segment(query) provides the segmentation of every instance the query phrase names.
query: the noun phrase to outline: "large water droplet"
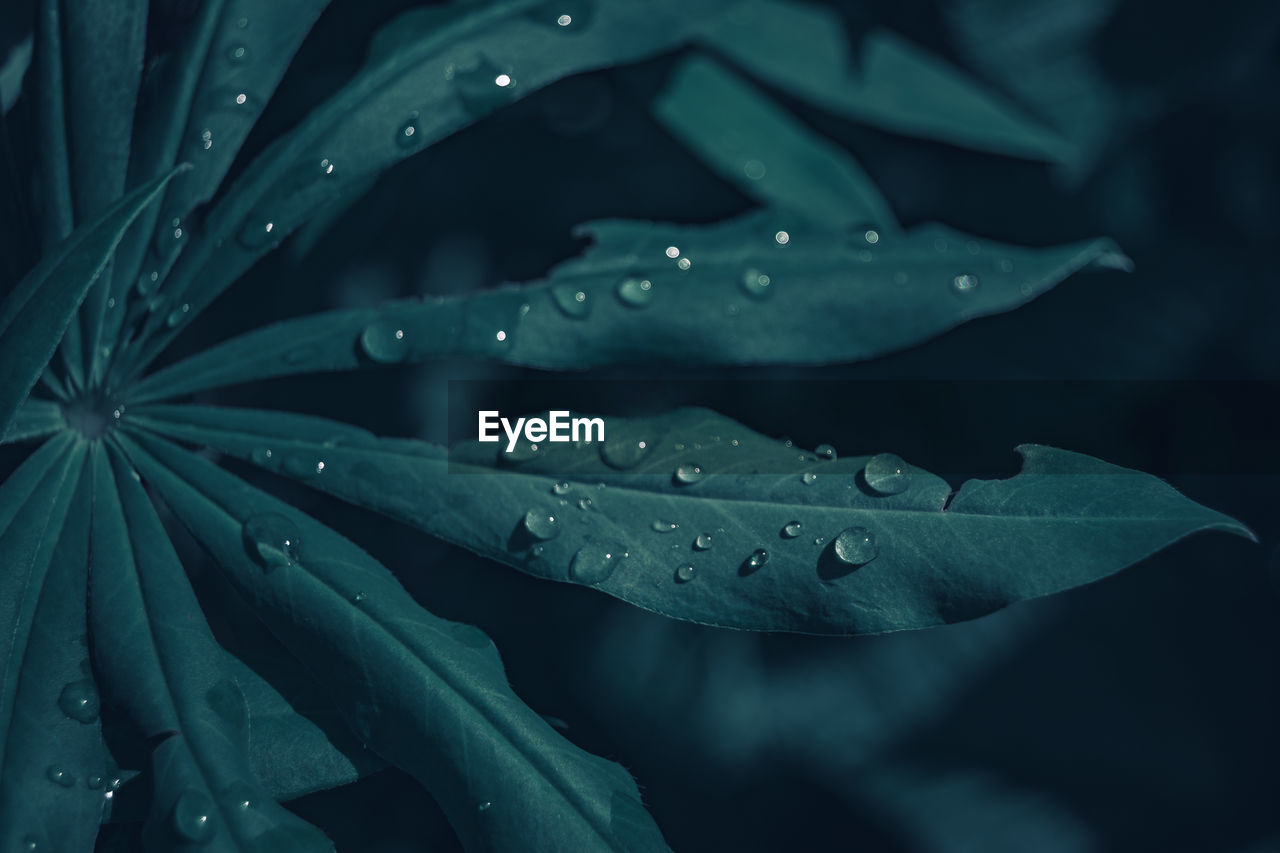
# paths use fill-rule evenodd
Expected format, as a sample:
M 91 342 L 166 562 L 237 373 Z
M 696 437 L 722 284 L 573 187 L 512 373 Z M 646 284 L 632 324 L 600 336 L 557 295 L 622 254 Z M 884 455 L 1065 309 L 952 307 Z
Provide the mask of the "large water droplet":
M 300 537 L 297 525 L 289 518 L 279 513 L 262 513 L 251 518 L 244 524 L 243 535 L 250 552 L 263 568 L 269 571 L 280 566 L 291 566 L 297 561 Z
M 626 558 L 627 552 L 620 544 L 608 542 L 590 542 L 580 548 L 572 559 L 569 569 L 569 575 L 572 580 L 586 584 L 598 584 L 610 577 L 622 560 Z
M 612 468 L 623 470 L 635 467 L 653 450 L 654 442 L 646 430 L 635 424 L 624 423 L 611 430 L 605 440 L 600 446 L 600 454 L 603 461 Z
M 910 475 L 906 463 L 894 453 L 880 453 L 870 458 L 864 466 L 863 475 L 866 485 L 879 494 L 888 495 L 899 494 L 907 490 L 910 484 Z
M 678 529 L 680 525 L 677 522 L 661 520 L 652 521 L 651 528 L 655 531 L 661 533 L 668 533 L 673 532 Z
M 746 566 L 753 570 L 762 567 L 768 560 L 769 556 L 767 550 L 761 548 L 753 551 L 746 561 Z
M 785 538 L 791 539 L 799 536 L 802 529 L 802 523 L 797 520 L 793 520 L 784 525 L 781 531 L 781 535 Z
M 46 768 L 46 777 L 52 782 L 62 787 L 72 787 L 75 783 L 75 778 L 68 770 L 56 765 L 52 765 Z
M 82 679 L 70 683 L 65 686 L 59 695 L 58 704 L 63 713 L 70 718 L 84 724 L 92 723 L 98 718 L 100 710 L 100 701 L 94 682 L 90 679 Z
M 559 310 L 567 316 L 577 319 L 585 318 L 590 313 L 591 303 L 587 293 L 574 285 L 561 284 L 553 287 L 550 292 L 554 302 Z
M 530 535 L 541 540 L 549 540 L 558 536 L 562 528 L 560 520 L 554 515 L 544 510 L 532 509 L 524 515 L 523 524 Z
M 195 789 L 189 789 L 180 794 L 173 807 L 170 817 L 173 830 L 181 838 L 188 841 L 203 844 L 212 840 L 217 832 L 214 811 L 214 805 L 207 795 Z
M 686 485 L 690 485 L 696 483 L 702 479 L 703 475 L 703 470 L 699 465 L 692 463 L 686 463 L 678 467 L 673 474 L 673 479 L 677 484 Z
M 409 355 L 409 342 L 403 327 L 391 321 L 377 321 L 366 326 L 360 335 L 360 344 L 362 349 L 369 358 L 380 363 L 389 364 L 403 361 Z
M 653 290 L 652 281 L 645 279 L 627 278 L 618 284 L 616 291 L 619 300 L 625 305 L 636 308 L 643 307 L 650 303 L 653 297 Z
M 979 280 L 977 276 L 972 274 L 961 274 L 954 277 L 952 281 L 952 287 L 953 291 L 959 294 L 969 294 L 975 292 L 979 286 Z
M 710 549 L 712 546 L 712 538 L 710 534 L 702 533 L 697 535 L 693 543 L 693 549 L 702 551 Z
M 823 443 L 825 444 L 820 444 L 815 448 L 814 453 L 819 457 L 833 461 L 837 459 L 837 451 L 832 445 Z
M 464 64 L 459 64 L 454 70 L 452 79 L 460 99 L 465 107 L 474 115 L 486 114 L 508 103 L 516 97 L 516 79 L 512 70 L 499 65 L 482 54 L 477 54 Z
M 871 562 L 879 553 L 878 545 L 874 534 L 865 527 L 855 526 L 842 531 L 836 538 L 833 544 L 833 550 L 836 557 L 840 562 L 856 567 Z
M 748 295 L 758 299 L 766 298 L 774 293 L 771 277 L 753 268 L 746 271 L 741 281 L 742 288 Z
M 696 571 L 694 566 L 690 564 L 683 564 L 676 569 L 674 575 L 675 580 L 679 583 L 686 583 L 692 581 L 696 575 Z

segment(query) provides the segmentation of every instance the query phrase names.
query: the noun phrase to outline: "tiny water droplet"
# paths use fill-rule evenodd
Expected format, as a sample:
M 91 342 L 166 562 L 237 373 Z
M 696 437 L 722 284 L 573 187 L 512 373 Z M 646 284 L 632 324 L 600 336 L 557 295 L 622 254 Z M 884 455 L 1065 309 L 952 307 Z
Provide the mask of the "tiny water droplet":
M 674 575 L 676 582 L 681 583 L 686 583 L 692 581 L 696 575 L 696 571 L 694 566 L 690 564 L 683 564 L 676 569 Z
M 802 523 L 797 520 L 793 520 L 784 525 L 781 531 L 782 536 L 789 539 L 798 537 L 802 529 Z
M 55 765 L 52 765 L 46 768 L 46 777 L 51 781 L 62 787 L 71 787 L 75 784 L 75 780 L 71 773 L 63 768 Z
M 422 138 L 418 131 L 418 124 L 416 116 L 401 124 L 396 133 L 394 138 L 397 145 L 402 148 L 410 148 L 418 146 L 421 142 Z
M 817 446 L 814 451 L 817 456 L 821 458 L 833 461 L 837 459 L 837 451 L 832 445 L 824 443 Z
M 183 304 L 171 311 L 166 320 L 166 325 L 170 328 L 175 328 L 182 322 L 184 318 L 190 311 L 190 306 L 188 302 Z
M 560 33 L 575 34 L 585 29 L 592 19 L 595 11 L 595 0 L 550 0 L 527 13 L 531 19 L 538 23 L 549 26 Z
M 235 781 L 222 790 L 219 798 L 228 805 L 231 809 L 242 812 L 247 811 L 253 807 L 256 795 L 252 786 L 242 781 Z
M 1013 262 L 1007 258 L 1002 258 L 997 261 L 997 267 L 1000 272 L 1007 273 L 1011 273 L 1014 267 Z
M 248 58 L 248 48 L 242 44 L 235 44 L 230 47 L 227 52 L 228 59 L 234 63 L 242 62 Z
M 541 540 L 549 540 L 558 536 L 562 528 L 560 520 L 554 515 L 543 510 L 531 509 L 524 515 L 523 524 L 530 535 Z
M 790 235 L 785 231 L 777 231 L 774 237 L 777 244 L 782 245 L 788 244 L 790 240 Z
M 366 592 L 360 591 L 353 595 L 351 600 L 355 604 L 359 604 L 364 602 L 368 597 Z
M 58 698 L 58 706 L 66 716 L 83 724 L 89 724 L 98 719 L 100 708 L 100 701 L 94 682 L 90 679 L 81 679 L 65 685 Z
M 200 141 L 199 146 L 201 150 L 208 150 L 212 148 L 213 142 L 213 137 L 212 130 L 208 128 L 204 128 L 200 134 Z
M 409 356 L 409 341 L 403 327 L 391 321 L 378 321 L 365 326 L 360 337 L 360 345 L 365 354 L 374 361 L 385 364 L 399 363 Z
M 273 219 L 259 216 L 251 216 L 242 225 L 237 234 L 237 240 L 244 248 L 255 251 L 269 245 L 278 240 L 279 233 Z
M 680 254 L 679 248 L 675 246 L 670 246 L 664 251 L 667 258 L 673 259 L 677 258 Z
M 954 277 L 952 281 L 952 288 L 954 292 L 961 294 L 967 294 L 975 292 L 979 286 L 979 280 L 977 276 L 972 274 L 961 274 Z
M 606 439 L 600 446 L 600 458 L 612 468 L 623 470 L 635 467 L 650 453 L 654 445 L 649 435 L 640 426 L 624 423 L 609 433 Z
M 697 535 L 693 543 L 693 549 L 701 551 L 709 550 L 712 546 L 712 538 L 710 534 L 702 533 Z
M 580 510 L 587 510 L 591 509 L 593 505 L 593 501 L 589 498 L 581 498 L 577 504 Z
M 652 282 L 647 279 L 628 278 L 619 283 L 616 292 L 619 299 L 624 305 L 637 308 L 647 306 L 653 298 L 653 289 Z
M 502 67 L 482 54 L 475 54 L 467 64 L 460 64 L 454 69 L 453 83 L 460 99 L 467 110 L 478 116 L 492 111 L 508 103 L 516 97 L 516 77 L 511 69 Z
M 269 463 L 273 456 L 272 450 L 268 448 L 255 448 L 251 453 L 251 461 L 259 465 L 265 465 Z
M 477 811 L 482 813 L 490 809 L 493 805 L 491 801 L 485 801 L 477 804 Z
M 159 280 L 159 275 L 158 271 L 152 271 L 140 275 L 135 285 L 136 290 L 140 296 L 147 296 L 154 290 Z
M 820 546 L 826 543 L 826 538 L 821 536 L 813 538 L 813 544 Z
M 766 549 L 757 549 L 747 558 L 746 565 L 752 569 L 757 569 L 763 566 L 768 560 L 769 556 Z
M 585 318 L 590 313 L 591 303 L 586 292 L 573 285 L 555 285 L 551 290 L 551 295 L 558 309 L 567 316 L 577 319 Z
M 578 550 L 572 559 L 569 569 L 569 575 L 572 580 L 586 584 L 599 584 L 611 576 L 621 561 L 626 558 L 627 553 L 621 545 L 609 542 L 589 542 Z
M 880 239 L 879 233 L 872 229 L 868 229 L 863 235 L 866 242 L 873 245 L 878 243 Z
M 741 281 L 742 288 L 748 295 L 758 299 L 768 298 L 775 290 L 771 287 L 772 280 L 770 276 L 762 273 L 753 267 L 745 272 Z
M 703 471 L 699 465 L 692 463 L 686 463 L 678 467 L 675 471 L 673 477 L 674 481 L 678 484 L 685 485 L 690 485 L 696 483 L 702 479 L 703 475 Z
M 860 566 L 870 562 L 878 555 L 878 545 L 874 534 L 865 527 L 855 526 L 842 531 L 836 538 L 833 544 L 834 554 L 840 562 L 854 566 Z
M 178 836 L 188 841 L 202 844 L 211 841 L 216 833 L 216 827 L 213 804 L 205 794 L 194 789 L 188 789 L 179 795 L 170 815 L 172 828 Z
M 691 267 L 691 260 L 686 257 L 681 257 L 677 262 L 677 266 L 680 270 L 685 271 L 689 270 Z
M 906 463 L 894 453 L 881 453 L 869 458 L 863 469 L 863 477 L 867 486 L 881 495 L 895 495 L 906 491 L 910 484 L 910 475 Z
M 105 784 L 105 781 L 103 777 L 99 775 L 89 775 L 86 779 L 86 786 L 92 790 L 98 790 L 103 788 Z
M 557 482 L 552 487 L 552 493 L 556 495 L 563 495 L 568 493 L 572 488 L 569 482 Z
M 807 485 L 810 485 L 817 481 L 818 475 L 812 472 L 805 472 L 802 476 L 802 482 Z
M 296 524 L 289 518 L 281 514 L 268 512 L 253 516 L 243 526 L 243 536 L 250 552 L 264 569 L 269 571 L 277 567 L 293 565 L 298 558 L 300 535 Z
M 652 521 L 651 528 L 655 531 L 661 533 L 668 533 L 673 532 L 678 529 L 680 525 L 677 522 L 661 520 Z
M 752 180 L 761 180 L 765 175 L 767 170 L 764 163 L 759 160 L 751 159 L 744 164 L 743 170 L 745 175 Z

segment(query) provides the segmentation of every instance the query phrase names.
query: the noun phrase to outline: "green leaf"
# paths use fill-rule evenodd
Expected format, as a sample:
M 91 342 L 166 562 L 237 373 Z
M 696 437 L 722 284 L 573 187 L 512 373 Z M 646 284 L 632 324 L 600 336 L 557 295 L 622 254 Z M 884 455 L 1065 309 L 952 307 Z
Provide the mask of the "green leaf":
M 261 257 L 333 199 L 347 198 L 350 185 L 361 186 L 372 176 L 500 108 L 568 75 L 639 60 L 681 43 L 695 27 L 723 11 L 732 0 L 706 0 L 692 7 L 680 0 L 629 0 L 595 4 L 571 26 L 558 26 L 555 6 L 535 0 L 509 0 L 460 6 L 443 15 L 437 8 L 411 11 L 389 23 L 364 69 L 345 87 L 316 109 L 294 130 L 267 148 L 209 212 L 202 232 L 182 254 L 165 285 L 171 304 L 189 306 L 168 329 L 165 310 L 151 318 L 145 332 L 148 341 L 119 368 L 126 375 L 145 365 L 175 337 L 178 331 Z
M 743 68 L 794 95 L 833 112 L 900 133 L 924 137 L 971 148 L 1039 160 L 1057 161 L 1069 155 L 1069 145 L 1056 133 L 936 57 L 886 30 L 874 30 L 864 37 L 856 60 L 851 54 L 843 23 L 835 10 L 787 0 L 745 0 L 706 32 L 703 40 Z
M 50 401 L 28 397 L 17 411 L 0 443 L 12 443 L 32 440 L 45 437 L 66 427 L 61 405 Z
M 836 228 L 873 225 L 885 232 L 898 232 L 898 224 L 887 202 L 849 153 L 815 133 L 737 75 L 710 59 L 694 56 L 682 62 L 654 106 L 655 116 L 721 176 L 761 203 L 794 212 L 821 226 Z
M 1158 479 L 1076 453 L 1035 445 L 1020 445 L 1023 469 L 1008 480 L 969 481 L 953 496 L 946 481 L 888 455 L 827 460 L 757 434 L 713 412 L 693 408 L 650 419 L 606 418 L 606 442 L 596 448 L 546 442 L 535 454 L 525 445 L 512 466 L 500 445 L 470 442 L 451 453 L 421 442 L 372 438 L 336 422 L 271 412 L 177 406 L 148 407 L 140 424 L 179 439 L 208 445 L 377 511 L 539 577 L 594 586 L 632 604 L 673 617 L 716 626 L 845 635 L 914 629 L 974 618 L 1027 598 L 1052 594 L 1108 576 L 1198 530 L 1221 530 L 1252 537 L 1242 524 L 1192 502 Z
M 166 368 L 139 383 L 129 396 L 133 404 L 228 384 L 310 371 L 351 369 L 376 363 L 417 362 L 444 356 L 481 356 L 513 364 L 574 370 L 613 364 L 819 364 L 862 360 L 920 342 L 972 318 L 1016 308 L 1081 269 L 1123 267 L 1128 262 L 1110 241 L 1102 240 L 1044 249 L 1028 249 L 977 241 L 940 226 L 925 226 L 899 237 L 878 237 L 872 245 L 865 234 L 817 229 L 789 213 L 761 211 L 708 227 L 617 221 L 594 222 L 579 231 L 596 239 L 585 255 L 558 265 L 544 282 L 436 301 L 402 300 L 374 309 L 333 311 L 278 323 L 247 333 Z
M 495 648 L 478 628 L 442 620 L 420 608 L 385 568 L 349 541 L 290 506 L 272 498 L 183 449 L 154 437 L 132 433 L 120 437 L 134 463 L 288 648 L 334 691 L 333 697 L 360 738 L 388 760 L 415 776 L 439 801 L 467 850 L 665 850 L 661 835 L 642 807 L 634 782 L 621 767 L 585 753 L 567 741 L 511 692 Z
M 230 673 L 164 529 L 136 476 L 118 453 L 97 447 L 93 457 L 95 488 L 90 608 L 95 665 L 110 687 L 111 699 L 125 710 L 140 732 L 153 743 L 152 768 L 156 781 L 145 835 L 151 848 L 167 850 L 196 843 L 214 850 L 332 850 L 325 836 L 267 798 L 248 767 L 249 719 L 245 696 Z
M 44 444 L 0 489 L 0 637 L 0 850 L 44 849 L 74 853 L 92 848 L 105 805 L 104 788 L 109 758 L 98 726 L 98 700 L 87 662 L 85 601 L 90 489 L 81 476 L 86 446 L 67 435 Z
M 19 283 L 0 308 L 0 364 L 4 365 L 6 381 L 0 384 L 0 434 L 5 434 L 10 422 L 48 362 L 85 294 L 108 262 L 123 232 L 137 215 L 158 193 L 180 168 L 130 193 L 115 204 L 95 222 L 78 230 L 39 264 Z

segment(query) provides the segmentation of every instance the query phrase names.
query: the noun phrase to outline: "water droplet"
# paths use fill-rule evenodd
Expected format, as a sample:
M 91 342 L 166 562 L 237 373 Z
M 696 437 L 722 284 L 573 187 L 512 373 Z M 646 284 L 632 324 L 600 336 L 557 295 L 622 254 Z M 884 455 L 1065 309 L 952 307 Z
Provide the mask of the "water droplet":
M 967 294 L 975 292 L 979 286 L 979 280 L 977 276 L 972 274 L 962 274 L 954 277 L 952 281 L 952 288 L 954 292 L 961 294 Z
M 213 142 L 213 135 L 212 130 L 208 128 L 204 128 L 201 132 L 199 146 L 201 150 L 208 150 L 212 148 Z
M 781 531 L 781 535 L 785 538 L 791 539 L 799 536 L 802 529 L 802 523 L 797 520 L 793 520 L 784 525 Z
M 651 528 L 655 531 L 661 533 L 668 533 L 673 532 L 678 529 L 680 525 L 677 522 L 661 520 L 652 521 Z
M 352 596 L 351 601 L 355 604 L 360 604 L 367 600 L 368 596 L 366 592 L 362 591 L 359 591 Z
M 864 481 L 868 487 L 880 494 L 893 495 L 906 491 L 910 484 L 910 475 L 906 463 L 894 453 L 881 453 L 869 458 L 863 469 Z
M 51 781 L 63 787 L 71 787 L 75 784 L 75 780 L 72 774 L 63 768 L 55 765 L 52 765 L 46 768 L 46 777 Z
M 771 287 L 771 277 L 753 268 L 746 271 L 741 281 L 742 288 L 748 295 L 758 299 L 768 298 L 775 290 Z
M 500 66 L 482 54 L 476 54 L 467 63 L 456 66 L 452 79 L 459 97 L 465 107 L 474 115 L 481 115 L 492 111 L 508 103 L 516 97 L 516 78 L 511 69 Z
M 227 804 L 232 810 L 244 812 L 252 808 L 257 795 L 253 787 L 243 781 L 234 781 L 221 792 L 220 799 Z
M 665 253 L 666 257 L 673 259 L 677 258 L 680 254 L 679 248 L 675 246 L 670 246 L 666 248 Z
M 566 482 L 557 482 L 552 487 L 552 493 L 556 495 L 563 495 L 568 493 L 572 488 L 570 483 Z
M 562 284 L 552 287 L 551 294 L 553 300 L 560 311 L 570 317 L 578 319 L 586 317 L 590 313 L 591 303 L 586 292 L 573 285 Z
M 185 317 L 190 312 L 190 307 L 189 303 L 184 303 L 169 313 L 165 324 L 170 328 L 175 328 L 180 325 Z
M 28 851 L 37 851 L 41 849 L 40 843 L 36 836 L 28 834 L 23 837 L 21 850 Z
M 264 513 L 251 517 L 243 528 L 243 536 L 251 554 L 268 571 L 280 566 L 291 566 L 298 558 L 300 535 L 296 525 L 289 517 L 276 513 Z
M 593 501 L 589 498 L 581 498 L 577 504 L 580 510 L 587 510 L 591 509 L 593 505 Z
M 819 445 L 815 448 L 814 453 L 821 458 L 833 461 L 837 459 L 837 451 L 832 445 L 824 443 Z
M 615 430 L 611 431 L 606 439 L 600 446 L 600 454 L 603 461 L 612 468 L 623 470 L 635 467 L 650 453 L 654 445 L 647 433 L 638 426 L 624 423 Z
M 1007 258 L 1002 258 L 997 261 L 997 267 L 1001 273 L 1011 273 L 1014 267 L 1013 262 Z
M 697 464 L 691 463 L 686 463 L 678 467 L 675 471 L 673 477 L 674 481 L 678 484 L 689 485 L 696 483 L 702 479 L 703 475 L 703 470 Z
M 151 271 L 151 272 L 140 275 L 135 285 L 136 290 L 140 296 L 148 296 L 156 287 L 159 280 L 159 275 L 158 271 Z
M 689 270 L 691 267 L 691 260 L 686 257 L 681 257 L 677 262 L 677 266 L 680 270 L 685 271 Z
M 537 458 L 541 452 L 539 444 L 530 442 L 522 434 L 518 439 L 515 446 L 508 452 L 504 445 L 500 452 L 500 459 L 506 462 L 513 463 L 525 462 Z
M 878 555 L 878 545 L 874 534 L 865 527 L 857 526 L 842 531 L 836 538 L 833 545 L 834 553 L 837 559 L 846 564 L 854 566 L 860 566 L 870 562 Z
M 84 724 L 92 723 L 98 718 L 100 710 L 100 701 L 94 682 L 90 679 L 81 679 L 67 684 L 60 693 L 58 700 L 59 707 L 66 716 Z
M 237 240 L 244 248 L 255 251 L 278 241 L 279 232 L 273 219 L 260 216 L 250 216 L 242 225 L 237 234 Z
M 866 242 L 873 245 L 878 243 L 880 239 L 879 233 L 875 230 L 869 229 L 863 235 Z
M 531 19 L 541 24 L 547 25 L 558 32 L 572 34 L 582 31 L 592 20 L 594 13 L 594 0 L 550 0 L 527 13 Z
M 760 180 L 765 176 L 766 172 L 765 164 L 758 160 L 752 159 L 745 162 L 743 169 L 746 176 L 752 180 Z
M 774 238 L 778 245 L 785 245 L 789 243 L 790 239 L 790 235 L 785 231 L 777 231 Z
M 391 321 L 377 321 L 366 326 L 360 335 L 360 345 L 365 354 L 374 361 L 385 364 L 399 363 L 409 356 L 409 339 L 401 326 Z
M 172 828 L 179 837 L 188 841 L 202 844 L 211 841 L 216 833 L 216 827 L 213 804 L 205 794 L 194 789 L 189 789 L 180 794 L 174 805 L 170 816 Z
M 398 146 L 402 148 L 412 148 L 421 144 L 423 138 L 419 132 L 418 122 L 416 115 L 404 122 L 398 129 L 395 136 L 395 141 Z
M 482 813 L 490 809 L 493 805 L 491 801 L 482 801 L 477 806 L 477 811 Z
M 248 58 L 248 50 L 246 46 L 242 44 L 235 44 L 230 47 L 227 52 L 228 59 L 234 63 L 242 62 Z
M 807 485 L 810 485 L 817 481 L 818 475 L 812 472 L 805 472 L 802 476 L 802 482 Z
M 676 569 L 674 575 L 676 582 L 681 583 L 686 583 L 692 581 L 696 575 L 696 571 L 694 566 L 690 564 L 683 564 Z
M 627 553 L 623 547 L 615 543 L 605 542 L 589 542 L 578 550 L 572 559 L 569 569 L 569 575 L 572 580 L 586 584 L 598 584 L 606 580 L 615 570 L 620 562 L 627 557 Z
M 702 533 L 697 535 L 693 543 L 693 549 L 701 551 L 709 550 L 712 546 L 712 538 L 710 534 Z
M 272 460 L 273 454 L 272 450 L 268 448 L 255 448 L 251 453 L 251 461 L 259 465 L 266 465 Z
M 549 540 L 558 536 L 562 528 L 560 520 L 555 516 L 543 510 L 531 509 L 524 515 L 523 524 L 530 535 L 541 540 Z
M 498 342 L 505 342 L 507 339 L 507 332 L 504 330 L 499 330 L 495 333 L 495 337 Z
M 619 300 L 624 304 L 631 307 L 642 307 L 650 303 L 653 297 L 653 289 L 652 282 L 647 279 L 627 278 L 619 284 L 616 291 Z
M 753 570 L 762 567 L 768 560 L 769 556 L 767 550 L 762 548 L 754 550 L 746 561 L 746 566 Z
M 820 536 L 813 539 L 813 544 L 819 546 L 823 545 L 826 541 L 825 537 Z
M 89 775 L 86 780 L 86 786 L 92 790 L 98 790 L 104 787 L 105 781 L 103 777 L 99 775 Z

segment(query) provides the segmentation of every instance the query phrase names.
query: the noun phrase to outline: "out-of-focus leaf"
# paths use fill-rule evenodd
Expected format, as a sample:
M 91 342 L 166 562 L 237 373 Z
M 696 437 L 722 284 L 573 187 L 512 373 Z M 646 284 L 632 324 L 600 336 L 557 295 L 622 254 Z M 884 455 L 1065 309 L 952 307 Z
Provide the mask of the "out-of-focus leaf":
M 152 772 L 156 781 L 145 835 L 153 849 L 180 849 L 197 846 L 224 851 L 301 851 L 333 849 L 325 836 L 270 800 L 249 771 L 249 721 L 247 702 L 215 641 L 161 523 L 140 483 L 117 452 L 98 449 L 93 458 L 95 486 L 90 608 L 95 665 L 110 687 L 110 698 L 127 712 L 141 733 L 153 743 Z
M 0 386 L 0 435 L 6 434 L 9 423 L 48 362 L 87 291 L 108 262 L 124 231 L 143 208 L 150 203 L 180 167 L 123 197 L 95 222 L 79 229 L 26 276 L 0 307 L 0 363 L 4 366 L 5 380 Z
M 848 38 L 837 12 L 822 7 L 783 0 L 744 0 L 705 33 L 704 39 L 717 50 L 762 79 L 827 110 L 891 130 L 982 150 L 1039 160 L 1058 161 L 1069 155 L 1069 145 L 1060 135 L 936 57 L 886 30 L 871 31 L 860 45 L 856 60 L 850 52 Z
M 11 443 L 31 440 L 44 437 L 66 427 L 61 406 L 50 401 L 28 397 L 17 411 L 0 443 Z
M 971 480 L 952 496 L 948 483 L 891 455 L 825 460 L 765 437 L 713 412 L 692 408 L 649 419 L 605 418 L 606 440 L 596 448 L 568 443 L 523 444 L 512 459 L 501 445 L 473 442 L 454 448 L 451 461 L 440 447 L 407 440 L 375 439 L 336 422 L 274 412 L 196 407 L 148 407 L 139 423 L 173 437 L 213 447 L 382 513 L 539 577 L 594 586 L 630 603 L 676 618 L 725 627 L 848 635 L 920 628 L 974 618 L 1021 600 L 1055 593 L 1106 577 L 1197 531 L 1220 530 L 1252 537 L 1243 525 L 1184 497 L 1157 478 L 1074 453 L 1036 445 L 1021 445 L 1022 471 L 1007 480 Z
M 833 228 L 873 225 L 885 233 L 899 230 L 889 205 L 853 158 L 839 146 L 814 134 L 749 84 L 714 61 L 693 56 L 682 63 L 653 109 L 660 120 L 723 177 L 764 204 L 795 212 L 820 225 Z
M 98 723 L 98 699 L 90 671 L 85 642 L 85 576 L 88 558 L 89 490 L 81 476 L 86 446 L 67 435 L 46 443 L 0 488 L 0 671 L 0 850 L 41 849 L 70 853 L 92 849 L 103 811 L 108 758 Z
M 300 512 L 168 442 L 132 431 L 120 439 L 134 464 L 215 559 L 272 630 L 327 685 L 358 736 L 388 760 L 415 776 L 439 801 L 467 849 L 549 851 L 585 850 L 642 851 L 667 849 L 658 830 L 642 806 L 634 783 L 621 767 L 586 753 L 567 741 L 512 693 L 492 642 L 477 628 L 440 619 L 419 607 L 385 568 L 344 538 Z
M 713 226 L 677 226 L 621 221 L 596 222 L 580 229 L 596 241 L 584 256 L 560 264 L 543 282 L 436 301 L 402 300 L 375 309 L 332 311 L 275 324 L 240 336 L 143 379 L 129 397 L 135 403 L 238 382 L 310 371 L 350 369 L 375 363 L 412 362 L 454 355 L 481 356 L 513 364 L 573 370 L 622 363 L 730 365 L 770 363 L 813 364 L 857 361 L 918 343 L 970 319 L 1016 308 L 1080 269 L 1125 267 L 1127 260 L 1110 241 L 1101 240 L 1044 249 L 1029 249 L 977 241 L 940 226 L 925 226 L 897 237 L 817 229 L 789 212 L 761 211 Z
M 565 25 L 557 23 L 564 13 L 539 0 L 505 0 L 499 2 L 413 10 L 388 24 L 364 69 L 346 86 L 313 111 L 294 131 L 276 141 L 250 166 L 208 214 L 202 233 L 182 254 L 165 285 L 172 307 L 184 307 L 169 328 L 167 310 L 152 316 L 145 332 L 151 338 L 119 368 L 127 374 L 153 358 L 186 324 L 263 255 L 331 200 L 347 197 L 350 185 L 362 186 L 373 175 L 500 108 L 568 75 L 641 59 L 681 43 L 698 24 L 719 16 L 731 0 L 705 0 L 693 6 L 679 0 L 624 0 L 597 4 Z

